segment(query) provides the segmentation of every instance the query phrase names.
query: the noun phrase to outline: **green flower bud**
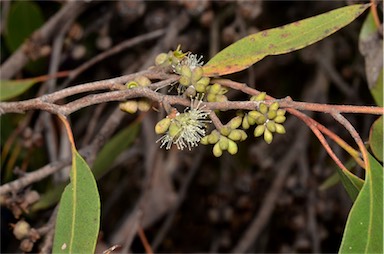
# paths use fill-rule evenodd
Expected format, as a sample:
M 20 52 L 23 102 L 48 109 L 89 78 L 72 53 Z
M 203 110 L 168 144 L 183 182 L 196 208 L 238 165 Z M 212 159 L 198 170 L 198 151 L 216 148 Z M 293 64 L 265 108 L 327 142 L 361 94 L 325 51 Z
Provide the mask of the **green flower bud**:
M 266 96 L 266 92 L 262 92 L 260 93 L 256 96 L 252 96 L 250 100 L 253 101 L 261 101 L 265 100 Z
M 210 102 L 215 102 L 216 100 L 216 94 L 209 93 L 207 96 L 207 101 Z
M 229 139 L 228 145 L 228 149 L 227 149 L 230 154 L 233 155 L 237 153 L 238 151 L 238 146 L 234 141 L 230 140 Z
M 240 131 L 242 136 L 241 137 L 240 141 L 243 141 L 247 139 L 247 135 L 245 131 L 241 130 Z
M 185 76 L 181 76 L 179 80 L 179 83 L 184 86 L 189 86 L 191 84 L 190 79 L 190 78 Z
M 150 78 L 149 80 L 147 77 L 143 76 L 138 76 L 140 77 L 136 77 L 135 80 L 140 86 L 147 86 L 151 84 Z
M 216 97 L 216 101 L 219 102 L 223 102 L 228 101 L 228 99 L 225 95 L 221 94 L 217 94 Z
M 283 125 L 277 123 L 275 124 L 276 130 L 276 132 L 280 134 L 285 134 L 286 132 L 286 131 Z
M 136 113 L 138 108 L 138 104 L 137 101 L 133 100 L 129 100 L 131 101 L 127 101 L 119 104 L 119 106 L 120 110 L 124 111 L 128 113 L 132 114 Z
M 250 125 L 248 121 L 248 115 L 245 115 L 243 118 L 242 124 L 242 128 L 245 129 L 249 129 Z
M 220 137 L 220 133 L 216 130 L 214 130 L 211 132 L 212 133 L 208 135 L 208 142 L 211 144 L 215 144 L 219 141 Z
M 168 55 L 165 53 L 160 53 L 160 54 L 156 56 L 155 60 L 155 64 L 157 65 L 161 65 L 167 63 L 168 59 Z
M 171 119 L 167 117 L 163 119 L 158 122 L 155 126 L 155 133 L 158 134 L 164 134 L 168 129 L 170 125 L 171 121 Z
M 213 153 L 215 157 L 220 157 L 222 154 L 222 149 L 220 147 L 219 143 L 216 143 L 213 148 Z
M 249 125 L 254 125 L 256 123 L 256 119 L 252 117 L 249 115 L 247 115 L 247 118 Z
M 266 124 L 267 129 L 272 132 L 275 132 L 276 131 L 275 122 L 273 121 L 268 121 Z
M 146 112 L 150 110 L 151 106 L 151 102 L 149 100 L 145 99 L 140 99 L 139 101 L 138 99 L 137 106 L 138 104 L 138 109 L 143 112 Z
M 213 84 L 211 87 L 210 85 L 210 89 L 209 92 L 213 94 L 217 94 L 219 93 L 221 89 L 221 85 L 217 83 Z
M 206 77 L 202 77 L 201 79 L 197 81 L 197 84 L 201 84 L 205 86 L 208 86 L 210 81 L 210 78 Z
M 265 130 L 265 125 L 259 125 L 255 128 L 254 132 L 254 136 L 257 137 L 261 136 L 264 132 Z
M 267 118 L 270 119 L 274 119 L 277 115 L 277 111 L 269 109 L 268 113 L 267 114 Z
M 264 124 L 266 122 L 267 118 L 263 115 L 261 116 L 260 116 L 256 119 L 256 123 L 259 125 Z
M 226 124 L 232 129 L 237 129 L 242 123 L 242 117 L 238 116 L 235 117 L 228 122 L 230 123 Z
M 192 79 L 195 83 L 196 82 L 201 79 L 203 74 L 203 70 L 202 67 L 197 66 L 197 67 L 194 68 L 192 72 Z
M 197 82 L 194 86 L 197 92 L 202 93 L 204 93 L 206 90 L 206 86 L 203 84 L 198 82 L 198 84 Z
M 169 133 L 168 133 L 170 137 L 176 137 L 180 132 L 182 128 L 177 124 L 175 122 L 171 122 L 170 126 L 169 127 Z
M 273 111 L 277 111 L 279 107 L 279 103 L 277 102 L 273 102 L 269 107 L 270 112 L 272 110 Z
M 264 139 L 268 145 L 269 144 L 271 143 L 273 139 L 273 135 L 272 132 L 271 132 L 267 129 L 265 129 L 264 134 Z
M 282 109 L 278 109 L 277 112 L 277 116 L 284 116 L 286 112 L 286 110 Z
M 196 96 L 196 91 L 195 87 L 191 85 L 192 86 L 188 86 L 188 87 L 184 93 L 184 95 L 188 97 L 192 97 L 192 98 Z
M 129 81 L 131 82 L 128 82 L 124 85 L 129 89 L 134 88 L 139 86 L 139 84 L 138 83 L 134 81 Z
M 262 103 L 260 103 L 259 108 L 259 112 L 263 113 L 261 114 L 266 114 L 268 111 L 268 106 L 266 104 Z
M 238 141 L 242 139 L 242 135 L 241 130 L 237 129 L 233 129 L 235 130 L 232 130 L 228 136 L 229 139 L 236 141 Z
M 257 111 L 253 110 L 254 111 L 251 111 L 247 114 L 254 119 L 257 119 L 258 117 L 263 116 L 263 114 Z
M 209 144 L 208 140 L 208 136 L 204 136 L 204 137 L 200 139 L 200 143 L 204 145 L 208 145 Z
M 192 72 L 189 66 L 185 65 L 184 64 L 181 68 L 181 73 L 180 73 L 181 75 L 186 77 L 191 78 L 192 74 Z
M 286 118 L 285 116 L 279 115 L 281 116 L 276 116 L 274 119 L 275 122 L 277 123 L 281 123 L 285 122 Z
M 228 148 L 229 143 L 229 139 L 227 137 L 223 136 L 221 136 L 219 141 L 218 143 L 222 151 L 223 150 L 227 150 Z
M 220 133 L 224 136 L 228 136 L 231 131 L 231 128 L 227 126 L 223 126 L 220 130 Z

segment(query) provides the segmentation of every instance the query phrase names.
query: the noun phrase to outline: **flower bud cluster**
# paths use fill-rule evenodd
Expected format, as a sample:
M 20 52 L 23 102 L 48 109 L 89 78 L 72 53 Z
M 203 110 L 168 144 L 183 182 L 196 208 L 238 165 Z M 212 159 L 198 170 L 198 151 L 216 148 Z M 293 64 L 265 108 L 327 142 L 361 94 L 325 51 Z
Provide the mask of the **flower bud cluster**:
M 242 121 L 242 116 L 237 116 L 230 120 L 226 125 L 222 127 L 219 131 L 215 129 L 208 135 L 202 138 L 201 141 L 202 144 L 213 144 L 213 152 L 214 156 L 219 157 L 223 154 L 223 151 L 228 151 L 232 156 L 238 152 L 238 146 L 236 142 L 243 141 L 248 137 L 244 130 L 238 129 L 241 125 Z
M 180 48 L 180 44 L 175 51 L 170 51 L 167 53 L 161 53 L 155 58 L 155 62 L 156 66 L 169 67 L 175 68 L 175 67 L 180 65 L 180 62 L 184 59 L 187 54 L 188 53 L 183 53 L 181 49 Z
M 127 101 L 119 104 L 119 108 L 123 111 L 132 114 L 136 113 L 139 110 L 144 112 L 148 111 L 151 107 L 151 101 L 145 98 L 141 98 L 143 99 L 131 100 Z M 132 81 L 126 83 L 126 88 L 131 89 L 137 87 L 143 87 L 148 86 L 152 83 L 151 82 L 147 77 L 143 76 L 139 76 Z
M 279 109 L 279 103 L 275 102 L 268 106 L 264 103 L 261 102 L 257 110 L 249 111 L 243 119 L 242 126 L 244 129 L 248 129 L 252 125 L 257 125 L 254 131 L 254 136 L 258 137 L 263 135 L 265 142 L 269 144 L 273 141 L 273 133 L 283 134 L 286 132 L 284 126 L 281 124 L 284 123 L 286 119 L 285 115 L 286 111 L 282 109 Z M 263 101 L 267 95 L 265 93 L 261 93 L 257 96 L 254 96 L 250 99 L 253 101 Z
M 217 83 L 216 83 L 212 85 L 211 85 L 206 88 L 207 100 L 209 102 L 223 102 L 228 101 L 227 97 L 225 95 L 228 91 L 228 89 L 224 87 Z
M 181 90 L 182 92 L 187 91 L 187 96 L 192 97 L 196 96 L 196 93 L 204 93 L 206 90 L 206 88 L 209 84 L 210 80 L 211 79 L 207 77 L 203 77 L 203 70 L 201 66 L 199 66 L 181 65 L 179 74 L 181 75 L 179 82 L 181 86 Z

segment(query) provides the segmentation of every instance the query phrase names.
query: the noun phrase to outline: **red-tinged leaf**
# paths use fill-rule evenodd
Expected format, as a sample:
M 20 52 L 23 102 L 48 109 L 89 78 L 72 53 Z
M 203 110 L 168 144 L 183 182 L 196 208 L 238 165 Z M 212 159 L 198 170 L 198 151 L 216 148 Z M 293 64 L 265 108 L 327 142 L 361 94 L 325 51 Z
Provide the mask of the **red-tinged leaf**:
M 203 66 L 204 76 L 216 76 L 234 73 L 245 69 L 269 55 L 278 55 L 294 51 L 303 48 L 316 42 L 332 34 L 343 27 L 349 24 L 368 8 L 370 4 L 361 4 L 359 5 L 353 5 L 341 8 L 280 27 L 267 30 L 248 36 L 232 44 L 221 51 Z

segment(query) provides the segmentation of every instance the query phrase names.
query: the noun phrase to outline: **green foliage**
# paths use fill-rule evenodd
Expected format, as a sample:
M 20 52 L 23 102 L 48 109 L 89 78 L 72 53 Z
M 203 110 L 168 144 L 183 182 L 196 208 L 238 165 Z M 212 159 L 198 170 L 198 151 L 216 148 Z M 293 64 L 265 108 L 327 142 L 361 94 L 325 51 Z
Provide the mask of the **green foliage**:
M 32 33 L 44 23 L 44 18 L 40 9 L 38 5 L 31 1 L 15 1 L 11 6 L 10 12 L 9 12 L 6 24 L 7 24 L 6 31 L 5 41 L 8 48 L 11 52 L 15 51 Z
M 100 199 L 95 180 L 91 171 L 87 164 L 74 147 L 72 149 L 72 159 L 71 180 L 70 184 L 66 187 L 60 201 L 60 205 L 57 217 L 55 232 L 55 236 L 53 248 L 53 253 L 94 253 L 96 245 L 97 237 L 99 232 L 100 212 Z
M 216 76 L 234 73 L 245 69 L 269 55 L 278 55 L 294 51 L 310 45 L 330 35 L 350 23 L 355 19 L 369 7 L 369 5 L 353 5 L 334 10 L 323 14 L 292 23 L 284 26 L 263 31 L 246 37 L 232 44 L 217 54 L 203 66 L 205 76 Z
M 339 253 L 383 253 L 383 167 L 369 154 L 369 166 L 366 171 L 366 177 L 365 182 L 351 210 L 348 218 Z
M 355 201 L 362 187 L 363 187 L 364 181 L 349 171 L 346 171 L 341 169 L 337 167 L 337 172 L 339 175 L 341 181 L 348 194 L 353 201 Z
M 370 147 L 373 153 L 378 160 L 383 161 L 383 118 L 382 116 L 376 120 L 371 127 L 369 138 L 369 141 Z
M 34 81 L 36 80 L 28 79 L 30 80 L 19 80 L 21 81 L 15 80 L 0 80 L 0 101 L 8 100 L 12 98 L 22 94 L 29 89 L 38 82 Z

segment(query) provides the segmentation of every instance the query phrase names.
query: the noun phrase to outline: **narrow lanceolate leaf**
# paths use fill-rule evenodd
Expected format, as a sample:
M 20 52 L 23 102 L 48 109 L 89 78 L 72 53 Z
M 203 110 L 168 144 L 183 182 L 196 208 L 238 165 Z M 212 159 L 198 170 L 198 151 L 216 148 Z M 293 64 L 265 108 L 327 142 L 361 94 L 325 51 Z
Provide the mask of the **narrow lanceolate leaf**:
M 364 181 L 352 173 L 348 171 L 343 170 L 337 167 L 337 171 L 340 177 L 340 179 L 342 183 L 348 194 L 353 201 L 355 201 L 362 187 L 363 187 Z
M 366 171 L 366 177 L 364 185 L 359 194 L 350 212 L 345 229 L 339 253 L 383 253 L 383 167 L 369 154 L 369 164 Z
M 73 154 L 72 159 L 71 182 L 65 189 L 60 202 L 55 231 L 55 236 L 53 249 L 53 253 L 94 253 L 99 230 L 100 214 L 100 200 L 95 180 L 91 171 L 87 164 L 73 146 L 72 152 Z
M 263 31 L 246 37 L 232 44 L 213 57 L 203 68 L 205 76 L 216 76 L 234 73 L 245 69 L 252 65 L 258 61 L 269 55 L 278 55 L 294 51 L 303 48 L 316 42 L 330 35 L 350 23 L 370 6 L 366 4 L 364 5 L 353 5 L 341 8 L 316 16 L 292 23 L 284 26 Z
M 369 138 L 369 144 L 372 151 L 375 156 L 378 160 L 383 161 L 383 122 L 384 120 L 382 115 L 381 117 L 376 120 L 371 127 Z
M 33 85 L 37 83 L 35 80 L 0 80 L 0 101 L 2 101 L 7 100 L 22 94 L 23 93 L 33 86 Z

